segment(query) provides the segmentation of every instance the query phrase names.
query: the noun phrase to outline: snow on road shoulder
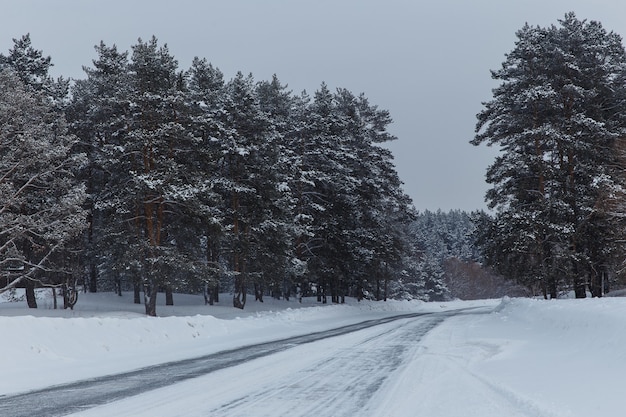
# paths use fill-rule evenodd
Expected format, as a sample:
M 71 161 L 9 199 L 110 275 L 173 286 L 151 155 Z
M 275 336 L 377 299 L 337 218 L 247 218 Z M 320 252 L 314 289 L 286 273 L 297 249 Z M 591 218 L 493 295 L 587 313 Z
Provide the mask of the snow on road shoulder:
M 244 311 L 225 306 L 225 302 L 218 306 L 205 306 L 200 297 L 178 296 L 179 305 L 167 308 L 159 305 L 158 311 L 166 317 L 151 318 L 140 315 L 142 306 L 133 305 L 132 300 L 119 298 L 111 294 L 82 294 L 75 310 L 52 310 L 48 299 L 39 300 L 42 308 L 31 310 L 24 308 L 22 303 L 0 303 L 0 326 L 3 342 L 0 346 L 0 356 L 5 359 L 0 367 L 0 395 L 20 392 L 93 377 L 117 373 L 165 362 L 199 356 L 240 346 L 338 327 L 358 322 L 407 312 L 450 309 L 466 303 L 434 303 L 390 301 L 386 302 L 357 302 L 353 300 L 343 305 L 319 305 L 310 300 L 304 303 L 269 300 L 265 303 L 249 303 Z M 480 305 L 494 303 L 488 301 L 474 303 Z
M 476 335 L 487 341 L 496 334 L 508 343 L 498 343 L 502 351 L 483 363 L 477 372 L 515 392 L 522 393 L 559 416 L 623 416 L 624 378 L 626 374 L 626 298 L 607 298 L 602 299 L 560 300 L 553 302 L 519 299 L 514 300 L 498 314 L 493 316 L 491 322 L 486 322 L 476 328 Z
M 449 319 L 426 336 L 421 344 L 421 348 L 407 367 L 378 392 L 373 401 L 378 404 L 377 411 L 371 415 L 401 417 L 414 415 L 417 409 L 421 415 L 444 417 L 453 416 L 556 416 L 623 416 L 623 382 L 626 371 L 626 299 L 598 299 L 549 301 L 521 299 L 505 300 L 492 314 L 479 316 L 460 316 Z

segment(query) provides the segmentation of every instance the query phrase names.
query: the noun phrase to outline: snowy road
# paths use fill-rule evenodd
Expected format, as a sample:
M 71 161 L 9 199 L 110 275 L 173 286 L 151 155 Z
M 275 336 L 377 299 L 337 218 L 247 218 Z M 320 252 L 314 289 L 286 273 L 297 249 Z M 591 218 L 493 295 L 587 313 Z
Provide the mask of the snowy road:
M 192 297 L 166 317 L 150 318 L 115 308 L 128 300 L 102 294 L 92 296 L 92 306 L 77 315 L 51 316 L 56 310 L 41 310 L 41 317 L 30 316 L 31 310 L 17 311 L 12 303 L 0 304 L 0 323 L 4 342 L 0 346 L 0 417 L 72 415 L 86 417 L 151 416 L 310 416 L 319 417 L 354 415 L 361 417 L 556 417 L 624 417 L 624 376 L 626 372 L 626 298 L 551 300 L 511 299 L 437 303 L 371 302 L 322 306 L 280 302 L 256 306 L 244 316 L 230 307 L 213 307 L 209 316 Z M 348 326 L 370 319 L 357 330 L 353 327 L 327 332 L 333 327 Z M 404 313 L 411 313 L 400 319 L 390 319 Z M 118 374 L 138 367 L 146 369 Z
M 403 366 L 412 361 L 420 350 L 420 340 L 430 331 L 449 317 L 464 313 L 460 310 L 388 321 L 382 324 L 330 338 L 324 338 L 313 343 L 302 344 L 240 365 L 223 369 L 208 375 L 78 413 L 84 417 L 119 416 L 226 416 L 230 417 L 245 416 L 288 416 L 292 417 L 305 416 L 327 417 L 379 415 L 377 411 L 376 395 L 394 385 L 398 375 L 402 374 Z
M 337 338 L 316 343 L 316 355 L 306 346 L 268 358 L 249 367 L 244 375 L 225 373 L 220 376 L 220 384 L 207 380 L 206 390 L 198 391 L 199 404 L 191 415 L 230 416 L 319 416 L 349 417 L 366 414 L 370 399 L 418 347 L 419 339 L 444 319 L 441 314 L 391 323 Z M 168 406 L 168 416 L 177 407 Z M 160 411 L 162 405 L 158 403 L 153 411 Z M 166 402 L 177 402 L 175 397 Z M 190 399 L 185 395 L 185 403 Z
M 81 416 L 138 416 L 142 415 L 193 416 L 251 416 L 349 416 L 366 414 L 373 405 L 370 400 L 420 348 L 419 341 L 428 332 L 450 316 L 462 314 L 463 310 L 432 314 L 413 314 L 371 321 L 338 329 L 238 349 L 180 362 L 155 366 L 143 370 L 55 387 L 21 395 L 4 397 L 0 403 L 0 415 L 20 416 L 19 410 L 23 410 L 26 416 L 50 416 L 74 413 Z

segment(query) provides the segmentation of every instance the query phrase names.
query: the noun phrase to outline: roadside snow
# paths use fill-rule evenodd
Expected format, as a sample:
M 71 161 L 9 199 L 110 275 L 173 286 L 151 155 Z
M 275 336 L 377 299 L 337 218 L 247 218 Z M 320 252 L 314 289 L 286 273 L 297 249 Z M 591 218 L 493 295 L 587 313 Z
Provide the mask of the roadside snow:
M 176 307 L 158 306 L 159 319 L 141 316 L 141 306 L 129 308 L 129 301 L 107 294 L 81 295 L 75 311 L 42 309 L 33 312 L 14 303 L 0 303 L 0 326 L 2 330 L 0 395 L 96 376 L 209 353 L 248 344 L 326 329 L 360 321 L 411 311 L 438 311 L 474 305 L 498 307 L 493 314 L 451 317 L 425 336 L 403 366 L 387 379 L 369 401 L 364 416 L 388 417 L 429 416 L 532 416 L 536 417 L 623 416 L 623 381 L 626 374 L 626 298 L 545 301 L 522 299 L 442 303 L 400 302 L 372 303 L 368 302 L 321 306 L 311 301 L 303 303 L 268 300 L 263 304 L 251 302 L 243 311 L 224 306 L 204 306 L 199 297 L 178 297 Z M 183 393 L 179 384 L 162 392 L 175 398 Z M 307 352 L 306 347 L 299 347 L 299 355 L 315 357 L 320 352 Z M 201 404 L 187 404 L 202 410 Z
M 429 333 L 421 344 L 421 348 L 393 385 L 377 393 L 378 410 L 371 416 L 407 417 L 416 415 L 435 416 L 510 416 L 556 417 L 591 416 L 624 416 L 623 398 L 626 391 L 623 384 L 626 371 L 626 300 L 622 298 L 547 301 L 523 299 L 504 300 L 494 313 L 487 315 L 453 317 Z

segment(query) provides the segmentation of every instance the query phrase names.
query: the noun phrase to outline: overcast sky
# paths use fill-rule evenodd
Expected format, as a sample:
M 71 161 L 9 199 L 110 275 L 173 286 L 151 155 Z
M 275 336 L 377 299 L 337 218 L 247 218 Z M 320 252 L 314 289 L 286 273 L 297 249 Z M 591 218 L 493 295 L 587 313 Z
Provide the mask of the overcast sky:
M 344 87 L 356 94 L 363 92 L 373 104 L 390 111 L 395 122 L 389 130 L 399 138 L 390 146 L 394 153 L 397 170 L 418 210 L 483 209 L 487 185 L 484 181 L 485 170 L 496 155 L 494 150 L 468 144 L 474 134 L 475 116 L 481 109 L 481 102 L 489 100 L 494 86 L 489 70 L 498 68 L 514 46 L 515 32 L 526 23 L 545 26 L 555 23 L 569 11 L 575 11 L 578 18 L 601 21 L 606 29 L 626 37 L 626 2 L 622 0 L 376 0 L 86 0 L 3 0 L 0 30 L 0 51 L 5 54 L 13 44 L 12 40 L 30 32 L 33 45 L 52 57 L 54 75 L 83 79 L 82 65 L 90 66 L 96 56 L 93 47 L 101 41 L 127 51 L 140 37 L 146 41 L 153 35 L 167 45 L 183 70 L 188 68 L 194 56 L 207 58 L 230 79 L 239 71 L 253 74 L 257 80 L 270 79 L 274 73 L 296 93 L 305 89 L 312 94 L 324 80 L 331 88 Z

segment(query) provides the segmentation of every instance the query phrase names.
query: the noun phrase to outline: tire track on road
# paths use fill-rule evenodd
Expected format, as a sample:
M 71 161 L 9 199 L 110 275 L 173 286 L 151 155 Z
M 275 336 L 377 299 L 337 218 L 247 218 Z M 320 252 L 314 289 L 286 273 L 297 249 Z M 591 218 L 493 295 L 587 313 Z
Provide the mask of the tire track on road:
M 439 314 L 425 317 L 410 319 L 347 347 L 329 350 L 328 356 L 304 367 L 293 374 L 268 381 L 262 388 L 242 393 L 240 397 L 222 406 L 211 409 L 208 414 L 217 417 L 226 416 L 231 417 L 250 416 L 265 417 L 287 415 L 291 417 L 321 416 L 348 417 L 359 415 L 375 392 L 379 389 L 388 377 L 401 366 L 413 350 L 417 349 L 419 341 L 431 330 L 445 320 L 447 316 Z

